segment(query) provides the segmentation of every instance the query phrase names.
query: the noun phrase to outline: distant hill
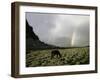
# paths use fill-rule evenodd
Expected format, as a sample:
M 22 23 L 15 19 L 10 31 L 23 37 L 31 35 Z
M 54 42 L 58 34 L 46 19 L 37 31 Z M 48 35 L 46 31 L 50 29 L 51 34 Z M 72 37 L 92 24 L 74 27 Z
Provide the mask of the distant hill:
M 35 50 L 48 49 L 58 48 L 58 47 L 51 45 L 45 43 L 40 41 L 38 36 L 35 34 L 33 30 L 34 30 L 28 23 L 26 19 L 26 49 L 27 51 L 31 50 Z

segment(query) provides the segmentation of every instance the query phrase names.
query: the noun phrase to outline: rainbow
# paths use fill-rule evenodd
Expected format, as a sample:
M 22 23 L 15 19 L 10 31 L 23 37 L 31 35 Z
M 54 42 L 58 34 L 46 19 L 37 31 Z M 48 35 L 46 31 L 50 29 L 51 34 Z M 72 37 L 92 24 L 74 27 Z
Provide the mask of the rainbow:
M 75 42 L 76 35 L 75 30 L 72 35 L 71 46 L 74 46 Z

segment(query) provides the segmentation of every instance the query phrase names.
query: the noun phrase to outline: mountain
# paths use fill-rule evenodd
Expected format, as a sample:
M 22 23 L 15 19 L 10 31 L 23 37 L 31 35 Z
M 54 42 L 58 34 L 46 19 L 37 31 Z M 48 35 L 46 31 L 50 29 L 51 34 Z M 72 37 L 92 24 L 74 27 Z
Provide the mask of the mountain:
M 45 43 L 39 40 L 39 38 L 34 32 L 34 30 L 28 23 L 26 19 L 26 51 L 35 50 L 48 49 L 58 48 L 58 47 L 51 45 Z
M 26 20 L 26 39 L 31 38 L 34 40 L 39 40 L 38 36 L 35 34 L 32 28 L 28 23 Z

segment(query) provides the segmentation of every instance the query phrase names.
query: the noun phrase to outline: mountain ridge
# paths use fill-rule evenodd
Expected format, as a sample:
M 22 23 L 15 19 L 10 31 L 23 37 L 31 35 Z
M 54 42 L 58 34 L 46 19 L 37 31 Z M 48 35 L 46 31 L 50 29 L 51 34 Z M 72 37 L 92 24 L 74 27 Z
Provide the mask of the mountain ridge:
M 47 44 L 39 40 L 39 37 L 34 33 L 34 29 L 30 26 L 27 20 L 26 21 L 26 49 L 27 51 L 31 50 L 35 50 L 46 49 L 50 49 L 59 48 L 56 46 Z

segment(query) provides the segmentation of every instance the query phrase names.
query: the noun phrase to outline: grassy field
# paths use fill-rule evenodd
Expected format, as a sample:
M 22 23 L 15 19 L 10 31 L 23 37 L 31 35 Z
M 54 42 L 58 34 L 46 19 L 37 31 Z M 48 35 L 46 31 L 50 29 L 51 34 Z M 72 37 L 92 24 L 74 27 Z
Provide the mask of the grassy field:
M 35 67 L 39 66 L 37 67 L 42 66 L 52 66 L 67 65 L 76 65 L 89 64 L 89 47 L 85 47 L 83 48 L 77 48 L 63 49 L 58 49 L 60 52 L 62 56 L 61 58 L 56 57 L 56 56 L 53 58 L 51 58 L 51 53 L 52 49 L 43 50 L 31 51 L 29 52 L 31 53 L 27 53 L 26 56 L 26 67 Z

